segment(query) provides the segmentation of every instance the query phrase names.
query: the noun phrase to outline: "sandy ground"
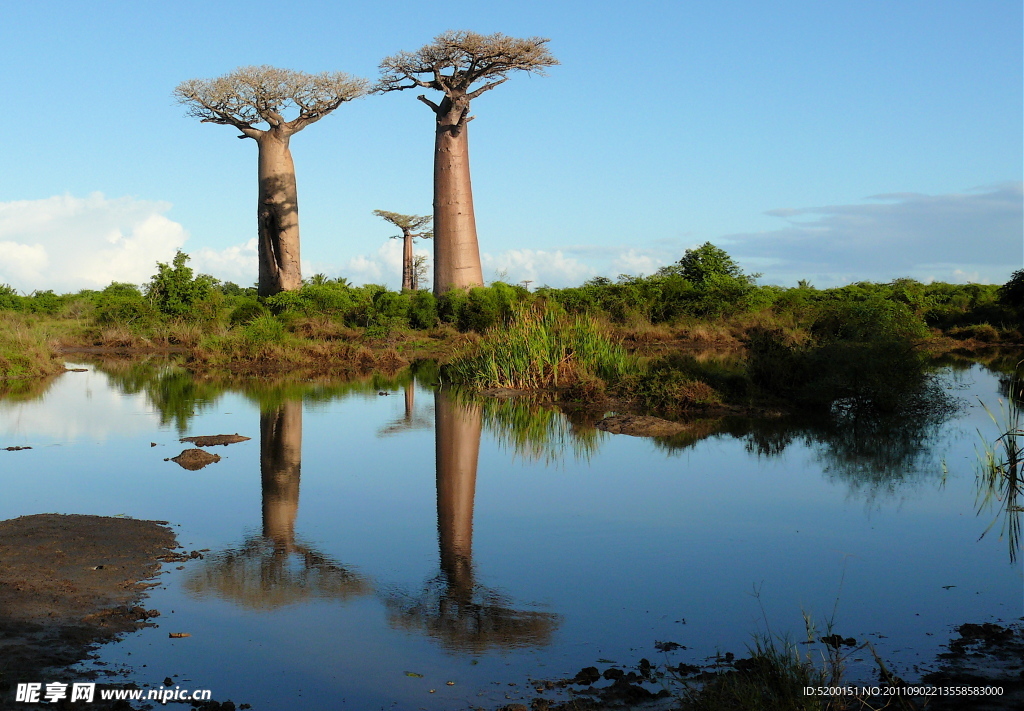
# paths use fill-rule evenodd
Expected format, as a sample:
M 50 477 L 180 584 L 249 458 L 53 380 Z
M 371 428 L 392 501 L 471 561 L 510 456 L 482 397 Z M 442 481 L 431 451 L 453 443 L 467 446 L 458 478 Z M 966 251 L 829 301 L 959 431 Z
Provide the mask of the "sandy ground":
M 149 586 L 144 582 L 160 573 L 159 556 L 176 557 L 174 533 L 162 522 L 80 515 L 39 514 L 0 522 L 0 708 L 12 707 L 17 682 L 70 681 L 73 675 L 63 669 L 87 657 L 95 646 L 147 625 L 160 613 L 139 606 Z

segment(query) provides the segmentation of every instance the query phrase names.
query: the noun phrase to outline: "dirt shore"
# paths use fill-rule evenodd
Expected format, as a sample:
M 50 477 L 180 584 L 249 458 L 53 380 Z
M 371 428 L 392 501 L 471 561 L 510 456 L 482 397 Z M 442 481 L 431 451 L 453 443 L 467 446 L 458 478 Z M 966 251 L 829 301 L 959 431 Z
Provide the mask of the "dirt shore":
M 160 556 L 174 557 L 175 534 L 163 522 L 81 515 L 38 514 L 0 522 L 0 709 L 12 704 L 18 682 L 70 681 L 83 675 L 67 672 L 67 667 L 86 658 L 96 646 L 148 625 L 160 612 L 139 606 L 147 589 L 156 583 L 144 583 L 160 572 Z

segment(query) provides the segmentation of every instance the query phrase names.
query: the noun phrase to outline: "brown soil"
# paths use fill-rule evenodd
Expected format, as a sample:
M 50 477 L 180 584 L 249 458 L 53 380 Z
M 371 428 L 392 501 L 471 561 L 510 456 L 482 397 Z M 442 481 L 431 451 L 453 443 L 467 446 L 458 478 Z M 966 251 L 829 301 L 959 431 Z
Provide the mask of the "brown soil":
M 56 672 L 85 658 L 96 645 L 115 639 L 119 635 L 152 625 L 148 620 L 160 614 L 138 606 L 151 584 L 141 583 L 159 574 L 158 556 L 170 554 L 176 546 L 174 533 L 161 522 L 82 515 L 41 514 L 0 521 L 0 709 L 16 683 L 45 681 Z
M 195 448 L 182 451 L 178 456 L 164 460 L 167 461 L 173 461 L 183 468 L 190 471 L 197 471 L 213 463 L 219 462 L 221 459 L 220 455 L 211 454 L 201 449 Z
M 199 447 L 215 446 L 222 445 L 226 446 L 232 444 L 250 440 L 252 438 L 241 436 L 236 433 L 232 435 L 198 436 L 182 438 L 178 441 L 192 443 Z

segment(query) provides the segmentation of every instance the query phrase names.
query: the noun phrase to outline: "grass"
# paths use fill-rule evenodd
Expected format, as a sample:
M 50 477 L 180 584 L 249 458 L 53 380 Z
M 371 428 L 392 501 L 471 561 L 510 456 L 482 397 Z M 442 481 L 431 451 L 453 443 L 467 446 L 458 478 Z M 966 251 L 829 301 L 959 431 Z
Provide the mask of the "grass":
M 17 314 L 9 313 L 0 313 L 0 379 L 35 378 L 53 374 L 63 370 L 62 361 L 50 342 L 50 334 L 35 319 Z
M 442 374 L 446 379 L 485 388 L 541 389 L 568 385 L 584 377 L 594 376 L 607 380 L 616 380 L 636 369 L 636 362 L 621 345 L 611 340 L 595 319 L 581 315 L 566 315 L 551 308 L 515 308 L 508 327 L 491 329 L 474 348 L 454 359 L 443 369 Z
M 738 669 L 721 672 L 699 683 L 683 682 L 683 689 L 680 695 L 680 708 L 693 711 L 837 711 L 846 707 L 832 698 L 804 694 L 804 688 L 838 685 L 835 670 L 829 665 L 816 665 L 808 655 L 803 655 L 796 644 L 786 640 L 777 640 L 769 636 L 756 636 L 747 658 Z

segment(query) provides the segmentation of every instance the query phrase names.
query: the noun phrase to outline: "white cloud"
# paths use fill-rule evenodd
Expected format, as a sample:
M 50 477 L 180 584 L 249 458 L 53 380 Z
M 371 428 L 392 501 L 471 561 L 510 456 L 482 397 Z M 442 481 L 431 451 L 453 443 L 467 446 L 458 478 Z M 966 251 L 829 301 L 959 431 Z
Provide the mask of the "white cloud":
M 621 254 L 611 262 L 611 269 L 616 277 L 620 274 L 641 275 L 650 275 L 655 272 L 661 267 L 679 259 L 682 255 L 673 259 L 664 253 L 663 249 L 646 250 L 632 248 Z
M 359 285 L 367 283 L 384 284 L 392 288 L 398 288 L 401 282 L 402 264 L 402 240 L 392 239 L 384 243 L 371 255 L 358 255 L 348 260 L 339 271 L 338 275 L 348 279 L 354 285 Z M 331 269 L 322 268 L 317 270 L 334 276 Z M 417 255 L 421 250 L 414 250 Z
M 551 251 L 526 249 L 514 249 L 495 254 L 485 253 L 481 255 L 485 281 L 489 281 L 504 273 L 503 280 L 514 284 L 530 279 L 532 288 L 546 284 L 554 287 L 575 286 L 597 273 L 593 267 L 563 254 L 562 250 Z
M 767 214 L 785 219 L 790 224 L 778 230 L 729 236 L 719 244 L 730 243 L 729 251 L 743 266 L 764 264 L 765 282 L 792 283 L 804 277 L 821 287 L 862 280 L 885 281 L 904 276 L 954 282 L 1003 282 L 1020 266 L 1024 247 L 1024 183 L 1009 183 L 960 193 L 933 195 L 899 193 L 870 196 L 871 203 L 771 210 Z
M 190 265 L 196 273 L 202 273 L 209 274 L 223 281 L 232 281 L 244 287 L 249 286 L 256 282 L 258 278 L 257 240 L 253 238 L 244 244 L 231 246 L 219 251 L 206 247 L 200 248 L 191 254 Z
M 63 195 L 44 199 L 0 203 L 0 283 L 7 283 L 24 292 L 40 289 L 53 289 L 59 292 L 90 288 L 103 288 L 112 281 L 143 283 L 152 276 L 156 260 L 169 262 L 188 237 L 184 227 L 162 215 L 171 208 L 167 202 L 147 201 L 128 197 L 109 199 L 97 192 L 86 198 Z

